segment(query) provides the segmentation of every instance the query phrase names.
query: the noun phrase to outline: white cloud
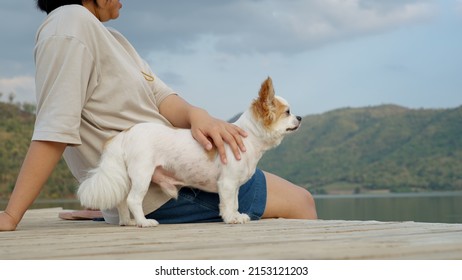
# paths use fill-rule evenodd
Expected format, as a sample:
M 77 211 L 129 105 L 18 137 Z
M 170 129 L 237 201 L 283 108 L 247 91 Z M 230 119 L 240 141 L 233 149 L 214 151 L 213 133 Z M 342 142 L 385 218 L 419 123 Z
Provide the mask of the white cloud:
M 146 49 L 166 49 L 170 51 L 192 51 L 184 48 L 206 36 L 216 37 L 214 48 L 221 51 L 241 53 L 262 52 L 296 53 L 334 42 L 382 32 L 405 25 L 429 19 L 434 15 L 436 3 L 426 0 L 381 1 L 371 0 L 299 0 L 283 1 L 279 0 L 231 1 L 194 1 L 194 5 L 187 1 L 176 0 L 175 5 L 145 2 L 144 10 L 135 10 L 131 7 L 127 7 L 118 23 L 118 28 L 132 32 L 134 43 Z M 125 11 L 131 25 L 126 25 L 127 18 L 123 19 Z
M 267 0 L 267 5 L 263 5 L 259 2 L 245 2 L 241 9 L 252 11 L 251 17 L 259 19 L 253 25 L 248 22 L 248 28 L 234 31 L 229 35 L 234 35 L 230 41 L 226 34 L 221 38 L 220 47 L 231 46 L 236 42 L 241 45 L 234 44 L 234 48 L 243 51 L 254 48 L 258 51 L 291 52 L 302 51 L 333 42 L 381 32 L 409 23 L 429 18 L 433 13 L 432 5 L 425 3 L 406 3 L 397 5 L 393 8 L 383 9 L 376 7 L 364 8 L 359 0 L 323 0 L 307 1 L 299 0 L 287 1 Z M 234 40 L 235 36 L 242 39 Z M 265 11 L 261 6 L 267 7 Z M 254 5 L 253 9 L 248 7 Z
M 0 92 L 3 93 L 2 99 L 7 101 L 9 94 L 13 93 L 15 97 L 14 100 L 16 102 L 24 102 L 35 103 L 35 82 L 34 77 L 30 76 L 16 76 L 18 77 L 6 78 L 0 78 Z

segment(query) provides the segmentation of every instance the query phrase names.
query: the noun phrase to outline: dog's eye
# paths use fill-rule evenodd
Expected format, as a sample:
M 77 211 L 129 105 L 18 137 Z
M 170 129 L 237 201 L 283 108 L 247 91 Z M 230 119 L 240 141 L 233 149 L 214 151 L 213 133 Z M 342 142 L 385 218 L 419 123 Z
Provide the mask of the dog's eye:
M 287 109 L 285 113 L 288 115 L 290 115 L 290 109 Z

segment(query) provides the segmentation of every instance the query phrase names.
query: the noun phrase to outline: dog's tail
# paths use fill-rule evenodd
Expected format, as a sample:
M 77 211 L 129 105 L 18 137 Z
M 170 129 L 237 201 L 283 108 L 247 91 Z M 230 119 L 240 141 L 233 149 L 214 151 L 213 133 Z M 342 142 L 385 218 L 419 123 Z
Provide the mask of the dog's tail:
M 123 144 L 125 133 L 122 132 L 107 143 L 99 163 L 98 167 L 90 171 L 87 178 L 79 185 L 77 195 L 82 205 L 94 209 L 100 209 L 102 210 L 116 207 L 120 202 L 126 198 L 130 188 L 130 181 L 125 164 L 123 148 Z

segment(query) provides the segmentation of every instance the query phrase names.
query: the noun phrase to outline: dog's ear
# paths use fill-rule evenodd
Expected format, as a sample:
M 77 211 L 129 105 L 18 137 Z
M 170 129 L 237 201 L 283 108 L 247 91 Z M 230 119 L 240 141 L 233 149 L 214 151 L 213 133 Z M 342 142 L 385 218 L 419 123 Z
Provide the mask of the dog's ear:
M 268 105 L 269 106 L 273 103 L 275 95 L 272 80 L 269 76 L 262 84 L 259 92 L 259 96 L 260 102 L 261 102 Z
M 275 94 L 272 81 L 269 76 L 262 84 L 260 89 L 258 98 L 253 101 L 252 105 L 252 109 L 254 117 L 262 121 L 263 125 L 267 127 L 271 126 L 275 117 L 274 107 Z

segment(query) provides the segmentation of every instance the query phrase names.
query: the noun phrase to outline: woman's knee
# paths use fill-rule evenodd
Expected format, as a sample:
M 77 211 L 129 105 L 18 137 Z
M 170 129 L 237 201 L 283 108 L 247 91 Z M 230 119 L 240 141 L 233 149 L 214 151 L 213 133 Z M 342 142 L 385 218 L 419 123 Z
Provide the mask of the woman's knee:
M 270 173 L 265 173 L 267 181 L 267 209 L 266 209 L 263 217 L 270 218 L 306 219 L 316 219 L 317 215 L 315 203 L 314 199 L 310 192 L 305 189 L 295 185 L 277 176 Z
M 299 197 L 300 201 L 300 205 L 305 206 L 301 210 L 299 214 L 300 215 L 305 219 L 317 219 L 317 214 L 315 202 L 314 198 L 311 193 L 307 190 L 303 188 L 299 188 L 301 189 L 301 193 Z

